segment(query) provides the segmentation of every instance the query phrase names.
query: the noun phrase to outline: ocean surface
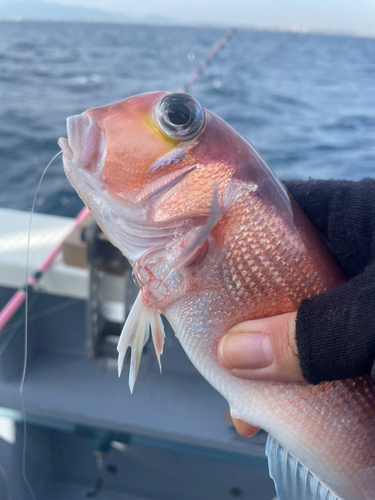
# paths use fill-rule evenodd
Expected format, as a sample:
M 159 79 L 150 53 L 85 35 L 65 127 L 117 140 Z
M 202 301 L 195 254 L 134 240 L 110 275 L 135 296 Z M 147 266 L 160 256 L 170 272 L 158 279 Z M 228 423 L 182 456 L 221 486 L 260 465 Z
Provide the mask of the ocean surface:
M 358 179 L 375 174 L 375 39 L 254 31 L 237 31 L 189 91 L 203 105 L 224 119 L 255 146 L 270 166 L 281 179 L 335 178 Z M 97 23 L 41 22 L 0 22 L 0 206 L 25 210 L 30 210 L 39 179 L 48 162 L 59 151 L 57 139 L 65 134 L 65 121 L 68 116 L 139 93 L 158 90 L 178 91 L 224 32 L 218 29 L 143 26 Z M 60 156 L 51 166 L 42 185 L 36 207 L 37 212 L 74 216 L 81 207 L 81 203 L 65 177 Z

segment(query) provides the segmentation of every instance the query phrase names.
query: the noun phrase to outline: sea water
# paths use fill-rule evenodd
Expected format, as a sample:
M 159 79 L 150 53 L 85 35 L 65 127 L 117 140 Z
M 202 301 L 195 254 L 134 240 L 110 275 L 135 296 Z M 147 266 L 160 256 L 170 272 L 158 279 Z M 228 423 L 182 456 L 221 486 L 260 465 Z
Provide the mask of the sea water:
M 336 178 L 356 179 L 375 175 L 375 39 L 293 33 L 238 30 L 191 88 L 190 93 L 206 107 L 224 119 L 253 144 L 281 179 Z M 223 33 L 220 29 L 140 26 L 120 24 L 66 22 L 0 22 L 0 206 L 29 211 L 40 175 L 48 162 L 58 150 L 57 139 L 66 135 L 65 117 L 139 93 L 160 90 L 177 91 L 204 58 Z M 69 216 L 76 215 L 82 204 L 66 179 L 60 157 L 54 163 L 45 178 L 36 207 L 36 211 Z

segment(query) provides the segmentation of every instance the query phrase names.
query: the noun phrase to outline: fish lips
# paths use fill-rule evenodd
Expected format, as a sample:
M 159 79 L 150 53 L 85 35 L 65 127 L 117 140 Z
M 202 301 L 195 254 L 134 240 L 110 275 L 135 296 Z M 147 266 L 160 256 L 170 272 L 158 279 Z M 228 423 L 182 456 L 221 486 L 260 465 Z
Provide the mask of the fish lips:
M 98 125 L 85 113 L 72 116 L 67 119 L 67 138 L 59 138 L 58 143 L 63 152 L 64 160 L 76 169 L 84 169 L 95 175 L 100 170 L 104 160 L 106 148 L 106 141 L 104 133 Z

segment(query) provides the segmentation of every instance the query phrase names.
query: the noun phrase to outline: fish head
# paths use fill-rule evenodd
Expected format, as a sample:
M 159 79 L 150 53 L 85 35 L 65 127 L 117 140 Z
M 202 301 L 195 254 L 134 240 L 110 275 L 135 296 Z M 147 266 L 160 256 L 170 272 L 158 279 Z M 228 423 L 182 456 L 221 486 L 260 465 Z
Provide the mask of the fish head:
M 186 94 L 171 94 L 164 92 L 154 92 L 133 97 L 101 107 L 92 109 L 67 119 L 68 138 L 58 140 L 63 152 L 63 161 L 66 175 L 109 239 L 132 262 L 139 285 L 153 281 L 153 286 L 159 288 L 150 292 L 154 298 L 165 288 L 166 278 L 172 268 L 179 274 L 179 285 L 183 281 L 181 277 L 191 263 L 199 264 L 208 253 L 207 239 L 211 231 L 222 219 L 232 199 L 236 181 L 246 182 L 252 192 L 257 191 L 288 208 L 289 200 L 285 190 L 252 146 L 240 136 L 225 122 L 204 108 L 192 97 Z M 271 190 L 283 192 L 283 196 L 274 196 Z M 203 286 L 201 280 L 195 280 L 195 287 Z M 216 242 L 219 247 L 220 233 L 216 231 Z M 179 286 L 180 295 L 187 291 L 184 287 Z M 189 279 L 184 281 L 191 287 L 194 280 Z M 148 263 L 151 259 L 153 263 L 152 272 Z
M 66 175 L 92 213 L 107 236 L 131 261 L 136 260 L 150 243 L 149 238 L 140 236 L 138 243 L 136 233 L 147 232 L 160 236 L 169 227 L 179 225 L 185 219 L 200 221 L 209 216 L 216 191 L 220 210 L 224 211 L 230 201 L 232 182 L 236 177 L 245 180 L 257 188 L 263 185 L 268 190 L 278 182 L 256 151 L 226 123 L 214 114 L 206 110 L 192 97 L 186 94 L 171 94 L 164 92 L 153 92 L 132 97 L 70 117 L 67 121 L 68 138 L 58 140 L 63 152 L 63 161 Z M 137 230 L 130 234 L 133 224 Z

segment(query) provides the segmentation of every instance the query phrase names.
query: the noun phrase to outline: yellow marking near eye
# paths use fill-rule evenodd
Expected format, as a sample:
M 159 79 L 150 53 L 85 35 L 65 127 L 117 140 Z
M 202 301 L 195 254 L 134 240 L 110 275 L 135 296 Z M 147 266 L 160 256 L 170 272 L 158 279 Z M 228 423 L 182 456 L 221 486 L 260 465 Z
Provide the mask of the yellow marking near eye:
M 152 116 L 148 113 L 147 112 L 144 121 L 146 127 L 167 143 L 171 145 L 170 151 L 171 150 L 175 147 L 181 142 L 166 135 L 161 132 L 156 125 L 154 120 Z

